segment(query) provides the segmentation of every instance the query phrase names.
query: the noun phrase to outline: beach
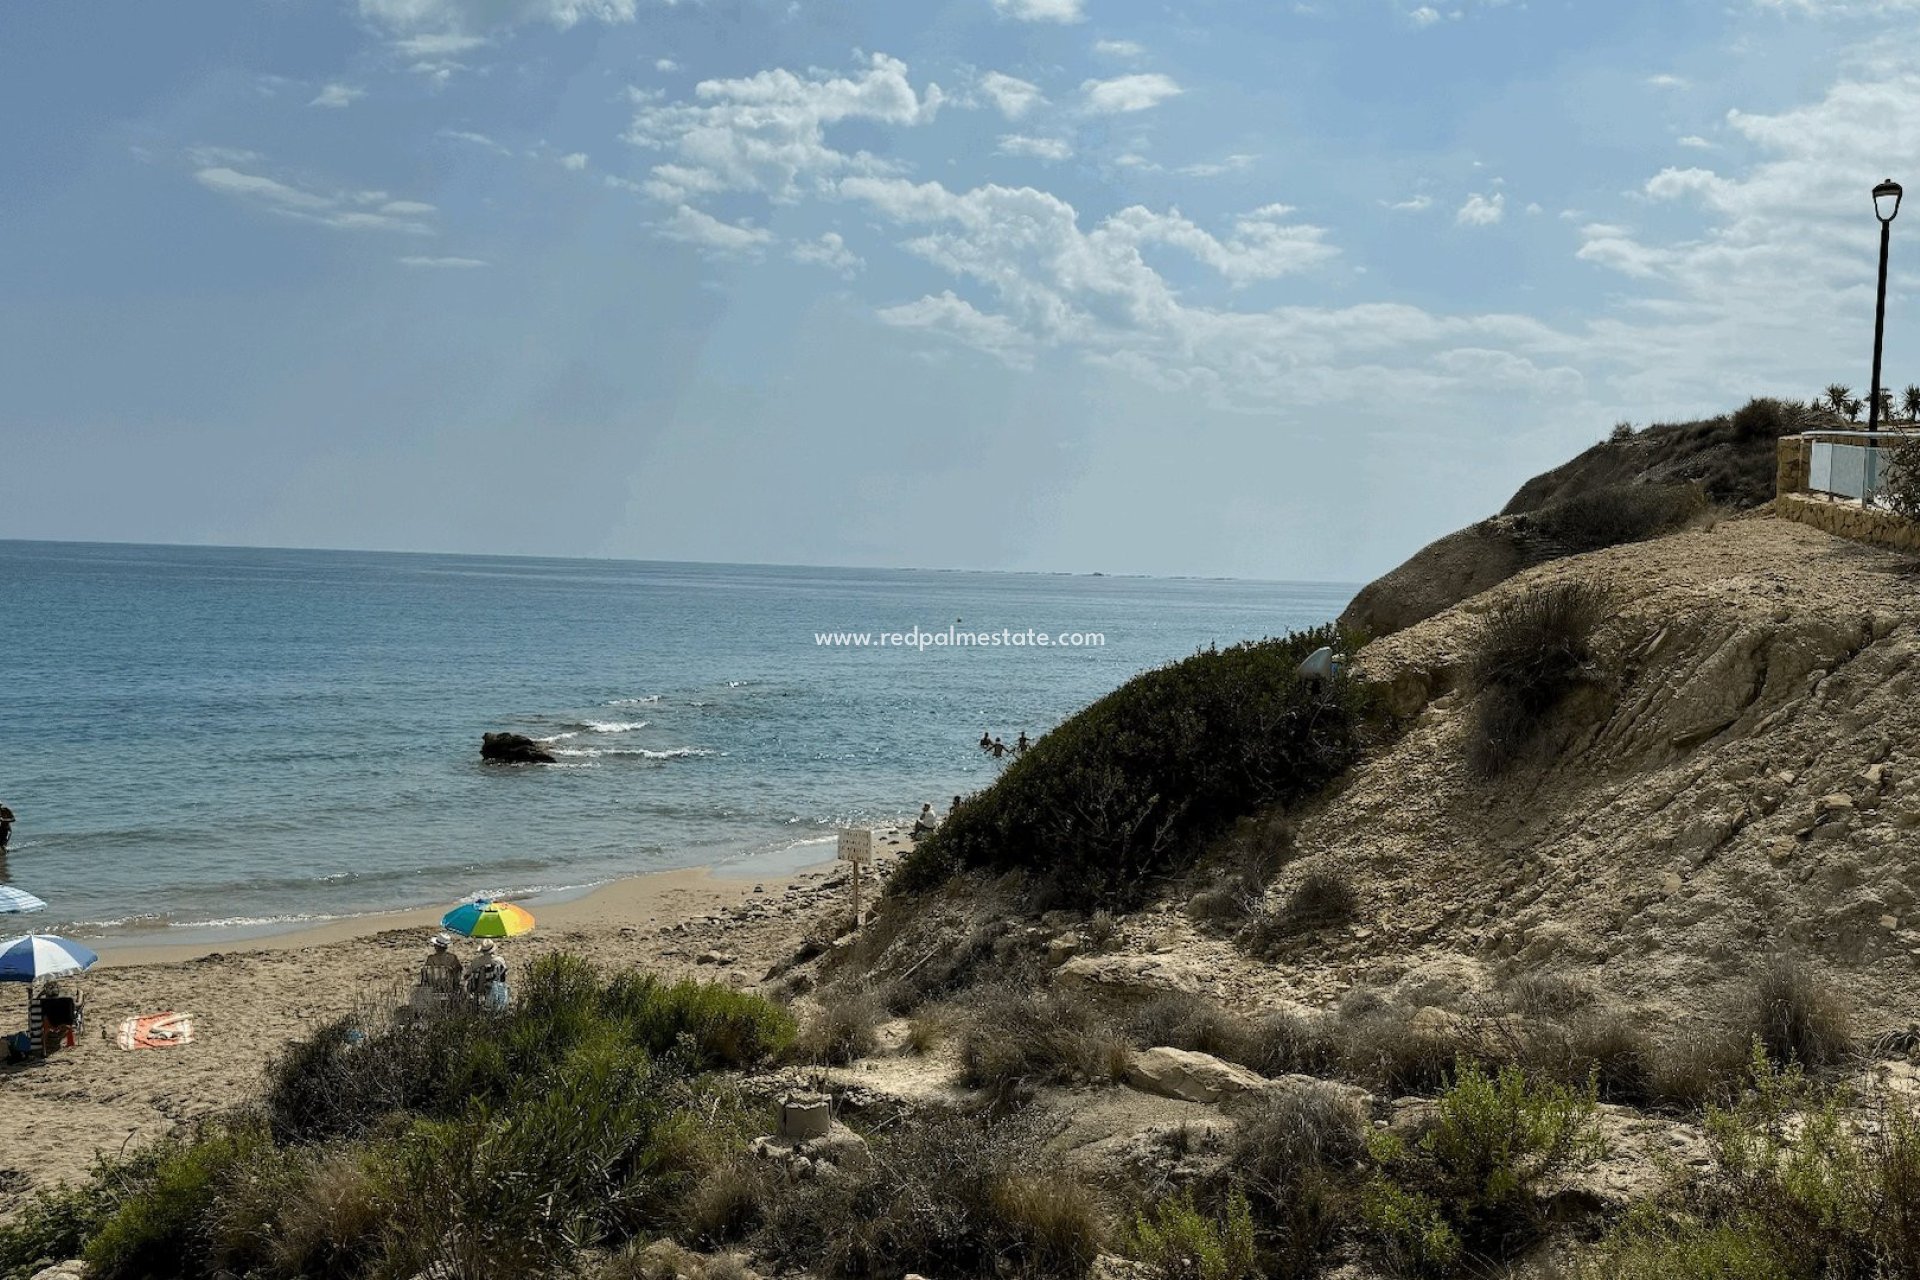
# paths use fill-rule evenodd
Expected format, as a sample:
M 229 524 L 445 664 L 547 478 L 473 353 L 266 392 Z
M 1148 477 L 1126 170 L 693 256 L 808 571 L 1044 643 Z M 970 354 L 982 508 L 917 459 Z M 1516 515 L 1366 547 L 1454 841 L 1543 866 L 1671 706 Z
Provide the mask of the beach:
M 162 1136 L 179 1124 L 247 1101 L 258 1092 L 268 1060 L 288 1043 L 354 1010 L 390 1007 L 405 999 L 440 923 L 438 909 L 386 913 L 240 942 L 205 939 L 189 944 L 101 943 L 101 961 L 84 979 L 86 1022 L 75 1047 L 0 1073 L 0 1222 L 11 1216 L 36 1187 L 82 1178 L 98 1152 L 111 1153 Z M 501 954 L 515 971 L 535 956 L 564 950 L 611 969 L 634 967 L 665 975 L 752 986 L 802 938 L 811 920 L 833 906 L 850 907 L 847 869 L 828 861 L 763 880 L 701 868 L 657 872 L 616 881 L 574 900 L 541 905 L 535 933 L 501 943 Z M 166 1011 L 192 1014 L 194 1043 L 176 1048 L 126 1051 L 114 1043 L 121 1020 Z M 880 845 L 891 857 L 910 843 L 896 832 L 883 832 Z M 476 943 L 455 939 L 462 960 L 472 957 Z M 24 1023 L 24 1008 L 0 1024 Z

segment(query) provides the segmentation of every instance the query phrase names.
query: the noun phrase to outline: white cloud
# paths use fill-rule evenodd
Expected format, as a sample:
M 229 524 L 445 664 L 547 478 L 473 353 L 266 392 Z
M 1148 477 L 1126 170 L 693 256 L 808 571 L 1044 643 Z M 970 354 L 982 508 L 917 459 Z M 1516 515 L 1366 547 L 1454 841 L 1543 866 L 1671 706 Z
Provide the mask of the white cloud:
M 680 64 L 672 58 L 662 58 L 655 60 L 655 70 L 664 73 L 673 73 L 680 70 Z
M 1673 89 L 1683 89 L 1691 87 L 1691 82 L 1684 77 L 1669 73 L 1662 73 L 1648 76 L 1645 82 L 1651 87 Z
M 814 240 L 795 243 L 791 251 L 791 258 L 798 263 L 821 266 L 848 276 L 855 274 L 865 266 L 865 261 L 847 247 L 842 236 L 836 232 L 826 232 Z
M 1021 135 L 1003 135 L 996 149 L 1001 154 L 1020 156 L 1051 162 L 1063 161 L 1072 157 L 1073 149 L 1069 143 L 1060 139 Z
M 1462 226 L 1485 227 L 1500 223 L 1505 215 L 1505 195 L 1496 191 L 1491 197 L 1476 193 L 1470 195 L 1465 203 L 1456 213 L 1456 224 Z
M 430 256 L 410 255 L 397 258 L 398 262 L 410 268 L 421 269 L 471 269 L 487 267 L 489 263 L 484 260 L 469 257 L 447 256 Z
M 698 209 L 683 204 L 664 222 L 658 226 L 657 233 L 663 238 L 696 246 L 716 256 L 725 257 L 756 257 L 774 238 L 769 231 L 746 224 L 729 223 Z
M 455 34 L 521 24 L 545 23 L 565 30 L 586 20 L 608 23 L 631 23 L 636 15 L 637 0 L 357 0 L 361 15 L 395 31 Z
M 876 314 L 882 323 L 895 327 L 938 333 L 962 344 L 994 356 L 1012 367 L 1026 369 L 1033 365 L 1034 344 L 1013 321 L 1004 316 L 984 314 L 949 290 L 935 296 L 929 295 L 914 302 L 881 309 Z
M 665 153 L 670 159 L 653 167 L 646 189 L 657 199 L 676 202 L 725 191 L 753 192 L 784 200 L 798 199 L 803 184 L 847 172 L 889 172 L 888 161 L 863 152 L 848 154 L 828 145 L 827 128 L 850 120 L 909 127 L 932 121 L 944 98 L 938 86 L 930 83 L 921 94 L 910 83 L 904 62 L 875 53 L 862 73 L 851 77 L 829 77 L 822 71 L 803 76 L 780 68 L 742 79 L 702 81 L 690 103 L 642 99 L 626 138 L 637 146 Z
M 1194 163 L 1183 166 L 1176 170 L 1182 177 L 1209 178 L 1247 170 L 1260 157 L 1247 153 L 1231 154 L 1220 161 Z
M 440 129 L 437 136 L 474 145 L 501 155 L 512 155 L 511 150 L 486 134 L 466 130 Z
M 471 52 L 487 45 L 489 41 L 484 37 L 442 31 L 423 33 L 395 38 L 389 46 L 403 57 L 418 59 L 445 59 Z
M 1170 76 L 1159 73 L 1141 73 L 1104 80 L 1088 80 L 1081 86 L 1088 108 L 1095 113 L 1104 114 L 1130 113 L 1150 109 L 1184 91 Z
M 1420 194 L 1398 202 L 1380 201 L 1381 205 L 1392 211 L 1417 213 L 1430 210 L 1435 202 L 1430 195 Z
M 1408 16 L 1411 22 L 1417 27 L 1424 28 L 1438 23 L 1442 18 L 1441 12 L 1429 6 L 1421 6 L 1411 11 Z
M 583 171 L 588 167 L 589 157 L 584 153 L 576 153 L 562 155 L 558 162 L 562 167 L 570 171 L 579 172 Z
M 1046 101 L 1038 86 L 1029 82 L 994 70 L 981 78 L 979 87 L 991 100 L 1004 117 L 1010 120 L 1019 120 L 1034 107 Z
M 434 206 L 416 201 L 394 201 L 381 191 L 319 191 L 219 164 L 199 167 L 192 176 L 206 189 L 278 215 L 342 230 L 377 230 L 430 236 L 434 229 L 427 220 L 435 211 Z
M 337 83 L 329 83 L 309 102 L 308 106 L 331 108 L 345 108 L 364 96 L 366 90 Z
M 1023 21 L 1069 23 L 1079 22 L 1085 18 L 1083 0 L 993 0 L 994 6 L 1001 13 Z
M 1714 144 L 1705 138 L 1697 135 L 1680 136 L 1676 141 L 1676 145 L 1687 148 L 1704 150 L 1713 149 Z
M 1099 56 L 1120 59 L 1133 59 L 1143 56 L 1147 50 L 1141 44 L 1130 40 L 1103 39 L 1096 42 L 1093 48 L 1094 53 Z

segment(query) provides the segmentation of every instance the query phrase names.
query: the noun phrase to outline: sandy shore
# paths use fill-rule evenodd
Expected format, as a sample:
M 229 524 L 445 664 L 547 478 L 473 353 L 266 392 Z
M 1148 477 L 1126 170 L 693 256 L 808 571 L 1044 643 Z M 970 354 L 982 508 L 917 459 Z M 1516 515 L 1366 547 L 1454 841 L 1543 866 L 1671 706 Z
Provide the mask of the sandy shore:
M 0 1067 L 0 1221 L 11 1214 L 34 1186 L 82 1177 L 95 1155 L 161 1135 L 178 1123 L 243 1101 L 258 1088 L 266 1062 L 283 1044 L 355 1008 L 399 1001 L 413 982 L 443 908 L 364 917 L 240 943 L 208 938 L 185 944 L 101 943 L 102 962 L 83 980 L 88 1022 L 75 1047 L 21 1067 Z M 845 869 L 830 861 L 761 880 L 702 868 L 655 873 L 615 882 L 576 899 L 539 905 L 537 932 L 502 944 L 503 955 L 513 967 L 546 952 L 566 950 L 602 964 L 751 985 L 798 942 L 812 917 L 849 899 Z M 195 1043 L 166 1050 L 124 1051 L 113 1040 L 122 1019 L 164 1011 L 192 1014 Z M 24 995 L 17 1011 L 0 1010 L 0 1030 L 25 1026 Z M 882 848 L 903 849 L 905 840 L 882 836 Z M 462 959 L 473 954 L 473 944 L 460 939 Z

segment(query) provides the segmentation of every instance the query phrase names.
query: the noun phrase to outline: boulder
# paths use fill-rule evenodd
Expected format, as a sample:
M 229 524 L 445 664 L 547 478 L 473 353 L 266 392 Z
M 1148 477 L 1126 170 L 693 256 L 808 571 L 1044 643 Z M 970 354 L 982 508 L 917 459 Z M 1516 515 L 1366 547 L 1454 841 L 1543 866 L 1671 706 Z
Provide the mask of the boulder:
M 1112 955 L 1092 955 L 1069 958 L 1056 971 L 1057 980 L 1064 985 L 1092 993 L 1148 998 L 1168 993 L 1191 993 L 1199 989 L 1198 977 L 1193 968 L 1184 962 L 1164 956 Z
M 1248 1068 L 1227 1062 L 1204 1053 L 1168 1047 L 1157 1047 L 1134 1054 L 1127 1069 L 1127 1082 L 1134 1088 L 1161 1096 L 1197 1103 L 1216 1104 L 1226 1098 L 1268 1089 L 1272 1082 Z
M 86 1280 L 90 1273 L 87 1262 L 79 1260 L 72 1260 L 57 1264 L 34 1273 L 32 1280 Z
M 498 733 L 484 733 L 481 752 L 482 760 L 490 763 L 521 764 L 554 763 L 557 758 L 541 744 L 524 735 L 504 732 Z

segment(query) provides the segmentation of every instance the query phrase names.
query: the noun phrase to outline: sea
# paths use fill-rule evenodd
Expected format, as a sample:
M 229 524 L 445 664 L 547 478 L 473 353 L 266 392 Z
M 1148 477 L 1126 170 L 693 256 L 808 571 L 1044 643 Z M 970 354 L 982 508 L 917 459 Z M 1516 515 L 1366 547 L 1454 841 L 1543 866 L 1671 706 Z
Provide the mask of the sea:
M 1340 584 L 0 541 L 0 797 L 18 816 L 0 878 L 48 900 L 47 912 L 0 920 L 92 937 L 188 942 L 494 894 L 538 901 L 642 872 L 704 864 L 753 877 L 828 858 L 841 825 L 894 823 L 989 784 L 1006 764 L 979 749 L 981 735 L 1036 737 L 1138 672 L 1204 649 L 1318 624 L 1335 617 L 1354 591 Z M 556 764 L 502 767 L 479 760 L 485 731 L 517 731 L 548 745 Z M 880 643 L 919 628 L 922 646 Z M 833 632 L 870 642 L 822 644 Z

